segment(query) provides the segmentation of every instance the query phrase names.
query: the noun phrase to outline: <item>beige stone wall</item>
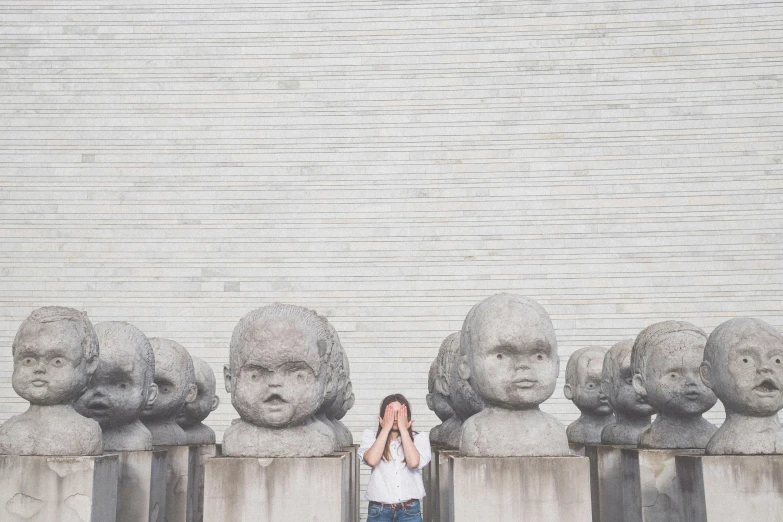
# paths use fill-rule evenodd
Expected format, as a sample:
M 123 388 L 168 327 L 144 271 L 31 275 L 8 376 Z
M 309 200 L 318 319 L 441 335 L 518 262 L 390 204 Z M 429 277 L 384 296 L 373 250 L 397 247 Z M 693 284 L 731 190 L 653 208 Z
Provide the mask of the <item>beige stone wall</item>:
M 84 1 L 24 2 L 3 0 L 0 13 L 0 271 L 0 421 L 26 408 L 10 389 L 10 344 L 18 324 L 34 307 L 57 303 L 87 309 L 94 321 L 127 319 L 151 335 L 172 337 L 219 370 L 226 361 L 231 327 L 248 310 L 277 300 L 313 307 L 336 324 L 350 357 L 357 401 L 346 422 L 356 435 L 373 423 L 382 396 L 399 390 L 411 398 L 419 430 L 429 430 L 435 420 L 424 404 L 428 367 L 442 338 L 458 328 L 472 303 L 504 289 L 536 298 L 548 309 L 556 326 L 563 362 L 574 349 L 591 344 L 609 345 L 658 320 L 679 317 L 709 329 L 733 315 L 754 315 L 783 328 L 783 234 L 783 3 L 717 0 L 593 2 L 583 1 L 220 1 Z M 545 407 L 567 423 L 576 413 L 558 391 Z M 222 391 L 223 404 L 209 421 L 221 432 L 235 415 Z

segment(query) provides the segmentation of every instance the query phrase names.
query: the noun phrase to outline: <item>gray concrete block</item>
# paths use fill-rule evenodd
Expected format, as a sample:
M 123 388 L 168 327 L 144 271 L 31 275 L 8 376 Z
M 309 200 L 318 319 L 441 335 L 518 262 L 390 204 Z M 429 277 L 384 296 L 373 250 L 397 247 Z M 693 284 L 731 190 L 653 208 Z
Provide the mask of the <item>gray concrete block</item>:
M 747 521 L 761 522 L 781 520 L 783 516 L 783 455 L 728 456 L 676 456 L 677 474 L 681 484 L 684 508 L 684 522 L 724 522 Z
M 191 474 L 192 480 L 188 487 L 190 498 L 190 514 L 188 518 L 188 522 L 202 522 L 204 509 L 204 494 L 205 464 L 206 460 L 220 455 L 220 446 L 216 444 L 192 445 L 192 451 L 196 454 L 192 456 L 195 468 Z
M 193 522 L 193 495 L 189 488 L 195 481 L 196 463 L 198 454 L 194 446 L 158 446 L 154 449 L 167 451 L 165 515 L 164 522 Z
M 624 522 L 621 473 L 621 448 L 617 446 L 599 445 L 586 445 L 584 451 L 590 462 L 590 474 L 591 498 L 593 522 Z
M 115 522 L 117 506 L 118 457 L 114 455 L 79 457 L 60 457 L 0 455 L 0 520 L 6 522 Z
M 110 453 L 118 456 L 117 521 L 122 522 L 164 522 L 166 494 L 167 451 L 129 451 Z
M 452 462 L 449 457 L 454 456 L 458 456 L 459 452 L 455 450 L 440 450 L 438 453 L 437 512 L 440 521 L 448 521 L 452 511 L 451 486 L 451 481 L 452 477 L 451 470 Z
M 665 450 L 622 448 L 621 453 L 621 468 L 622 492 L 625 522 L 683 522 L 683 502 L 681 489 L 677 476 L 675 464 L 675 455 L 702 455 L 704 450 Z
M 350 459 L 349 496 L 349 505 L 350 515 L 349 520 L 352 522 L 359 522 L 359 513 L 360 491 L 361 487 L 360 482 L 360 462 L 358 458 L 358 443 L 345 448 L 349 455 Z
M 350 457 L 344 453 L 329 456 L 308 458 L 242 458 L 220 457 L 208 459 L 205 464 L 205 503 L 204 522 L 299 522 L 305 520 L 317 520 L 321 522 L 344 522 L 349 516 L 349 491 Z
M 450 456 L 451 463 L 450 492 L 451 511 L 445 520 L 449 522 L 471 522 L 479 520 L 490 520 L 494 522 L 517 522 L 521 520 L 534 520 L 538 522 L 588 522 L 592 521 L 589 479 L 589 460 L 584 457 L 507 457 L 499 458 Z

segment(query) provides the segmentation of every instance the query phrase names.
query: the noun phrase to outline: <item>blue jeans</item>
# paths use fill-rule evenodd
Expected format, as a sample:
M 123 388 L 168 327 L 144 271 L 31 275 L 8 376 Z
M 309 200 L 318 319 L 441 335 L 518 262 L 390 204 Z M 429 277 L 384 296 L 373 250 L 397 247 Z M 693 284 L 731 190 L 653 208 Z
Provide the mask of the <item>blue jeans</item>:
M 419 500 L 414 500 L 409 503 L 409 507 L 406 508 L 399 505 L 394 506 L 386 505 L 380 506 L 371 502 L 368 509 L 368 515 L 367 522 L 422 522 L 421 506 Z

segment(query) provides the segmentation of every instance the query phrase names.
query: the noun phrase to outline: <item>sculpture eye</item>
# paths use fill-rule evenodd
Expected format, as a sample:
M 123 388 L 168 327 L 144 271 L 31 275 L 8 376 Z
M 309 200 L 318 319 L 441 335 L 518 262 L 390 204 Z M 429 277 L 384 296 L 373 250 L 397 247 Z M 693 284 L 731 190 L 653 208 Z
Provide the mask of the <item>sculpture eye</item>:
M 27 357 L 22 360 L 22 364 L 26 366 L 30 366 L 34 365 L 36 361 L 34 358 L 31 357 Z
M 543 361 L 544 359 L 544 355 L 542 354 L 538 354 L 537 356 L 537 360 L 539 361 Z
M 747 357 L 743 357 L 742 360 L 742 362 L 747 364 L 748 362 L 749 364 L 749 359 Z
M 594 389 L 595 387 L 596 386 L 592 383 L 589 383 L 587 386 L 588 389 Z
M 124 383 L 122 383 L 118 386 L 122 389 L 126 389 L 127 387 L 128 386 Z
M 258 381 L 260 377 L 258 373 L 259 372 L 252 372 L 250 375 L 251 380 L 254 381 Z
M 504 358 L 503 355 L 504 354 L 498 353 L 496 356 L 496 357 L 498 360 L 502 360 Z
M 774 362 L 777 364 L 781 364 L 781 359 L 782 358 L 778 357 L 774 359 Z
M 64 360 L 63 359 L 58 357 L 59 358 L 54 358 L 52 361 L 52 365 L 56 367 L 60 367 L 63 366 L 64 362 Z
M 676 373 L 672 373 L 670 374 L 669 375 L 672 380 L 674 380 L 678 377 Z

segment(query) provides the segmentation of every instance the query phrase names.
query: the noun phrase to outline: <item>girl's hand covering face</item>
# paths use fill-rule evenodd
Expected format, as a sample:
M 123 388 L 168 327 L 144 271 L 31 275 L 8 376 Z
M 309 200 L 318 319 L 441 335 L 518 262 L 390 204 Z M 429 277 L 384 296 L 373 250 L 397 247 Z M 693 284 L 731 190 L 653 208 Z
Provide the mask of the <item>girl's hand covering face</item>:
M 407 407 L 403 405 L 397 412 L 397 416 L 398 428 L 401 431 L 406 431 L 413 426 L 413 420 L 408 421 Z
M 395 418 L 396 414 L 391 404 L 386 407 L 383 417 L 379 417 L 379 422 L 383 430 L 391 431 L 391 430 L 396 419 Z

